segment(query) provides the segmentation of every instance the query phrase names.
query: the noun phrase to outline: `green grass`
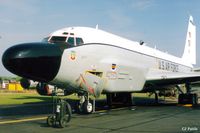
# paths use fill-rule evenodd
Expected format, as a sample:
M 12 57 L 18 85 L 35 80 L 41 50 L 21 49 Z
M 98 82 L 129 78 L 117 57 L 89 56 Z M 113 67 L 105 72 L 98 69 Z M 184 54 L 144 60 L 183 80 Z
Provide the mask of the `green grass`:
M 49 102 L 51 101 L 51 97 L 47 96 L 41 96 L 35 93 L 0 93 L 0 105 L 4 105 L 19 104 L 35 103 L 40 102 Z
M 28 92 L 30 93 L 14 93 L 8 92 L 10 93 L 4 92 L 0 92 L 0 105 L 7 105 L 26 104 L 31 103 L 48 102 L 52 102 L 52 97 L 50 96 L 42 96 L 34 92 L 32 93 Z M 75 99 L 78 100 L 79 98 L 75 95 L 71 95 L 69 96 L 61 96 L 61 98 Z M 99 97 L 102 99 L 106 97 L 104 96 Z
M 27 93 L 10 93 L 0 92 L 0 105 L 8 105 L 25 104 L 31 103 L 48 102 L 52 102 L 52 97 L 50 96 L 42 96 L 34 92 L 30 93 L 31 92 Z M 148 94 L 137 93 L 133 93 L 133 97 L 138 98 L 150 98 L 146 95 Z M 73 99 L 78 100 L 79 98 L 75 95 L 73 93 L 73 95 L 61 97 L 64 98 Z M 105 99 L 106 97 L 105 95 L 101 95 L 98 99 Z M 91 97 L 92 99 L 95 97 Z

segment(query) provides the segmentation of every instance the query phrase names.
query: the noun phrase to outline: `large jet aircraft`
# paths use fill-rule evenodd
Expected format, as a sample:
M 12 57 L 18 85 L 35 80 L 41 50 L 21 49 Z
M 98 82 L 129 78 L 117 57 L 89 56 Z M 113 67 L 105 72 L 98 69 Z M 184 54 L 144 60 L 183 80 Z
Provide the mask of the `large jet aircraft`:
M 121 102 L 131 106 L 132 102 L 132 92 L 155 92 L 157 100 L 157 93 L 175 87 L 182 93 L 179 95 L 178 102 L 183 104 L 186 103 L 197 104 L 198 99 L 196 94 L 192 94 L 190 84 L 196 81 L 200 81 L 200 73 L 193 71 L 193 66 L 196 62 L 196 27 L 194 24 L 193 17 L 190 15 L 186 39 L 184 52 L 181 58 L 169 54 L 147 46 L 142 42 L 138 42 L 132 41 L 96 28 L 80 27 L 71 27 L 58 30 L 51 34 L 41 42 L 26 43 L 13 46 L 6 50 L 2 58 L 2 62 L 6 69 L 13 73 L 22 77 L 43 83 L 47 83 L 63 89 L 67 92 L 66 95 L 76 93 L 81 97 L 80 104 L 80 108 L 83 112 L 88 113 L 92 112 L 92 105 L 89 100 L 89 96 L 92 95 L 97 98 L 102 94 L 106 94 L 108 105 L 112 105 L 113 102 Z M 185 85 L 187 92 L 182 91 L 179 87 L 181 84 Z M 171 45 L 175 48 L 177 46 Z

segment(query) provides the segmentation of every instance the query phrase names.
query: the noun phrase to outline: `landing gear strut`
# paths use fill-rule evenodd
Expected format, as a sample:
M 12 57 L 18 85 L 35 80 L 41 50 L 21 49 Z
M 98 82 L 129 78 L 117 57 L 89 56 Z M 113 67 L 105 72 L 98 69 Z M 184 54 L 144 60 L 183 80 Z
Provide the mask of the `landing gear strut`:
M 55 98 L 52 94 L 53 102 L 53 114 L 49 116 L 48 116 L 47 120 L 47 124 L 50 126 L 57 126 L 57 125 L 62 128 L 66 127 L 67 125 L 67 123 L 69 123 L 71 119 L 72 112 L 71 107 L 68 102 L 65 101 L 65 100 L 58 97 L 56 96 Z M 56 92 L 55 93 L 56 95 Z
M 188 91 L 184 94 L 185 93 L 179 94 L 178 101 L 179 104 L 188 104 L 197 105 L 198 103 L 198 98 L 197 94 L 191 94 L 191 88 L 189 83 L 186 83 L 185 88 L 186 86 L 186 91 Z
M 157 92 L 153 93 L 155 94 L 155 103 L 158 104 L 159 103 L 158 94 Z

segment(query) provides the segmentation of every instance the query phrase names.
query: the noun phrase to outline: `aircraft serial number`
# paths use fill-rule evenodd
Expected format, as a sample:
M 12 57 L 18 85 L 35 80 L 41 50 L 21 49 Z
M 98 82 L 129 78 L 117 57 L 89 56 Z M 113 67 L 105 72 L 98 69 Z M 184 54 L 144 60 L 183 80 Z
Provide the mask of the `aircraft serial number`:
M 175 72 L 178 72 L 179 68 L 177 64 L 170 62 L 162 60 L 159 60 L 158 63 L 159 69 L 164 70 Z

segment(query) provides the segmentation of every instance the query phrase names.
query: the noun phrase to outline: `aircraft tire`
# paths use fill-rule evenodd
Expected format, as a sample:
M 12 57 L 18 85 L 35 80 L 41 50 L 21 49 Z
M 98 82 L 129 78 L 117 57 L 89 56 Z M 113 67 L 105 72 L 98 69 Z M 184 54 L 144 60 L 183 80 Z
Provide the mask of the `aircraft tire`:
M 51 116 L 48 116 L 47 121 L 47 125 L 49 126 L 53 126 L 55 122 L 55 118 L 52 114 Z
M 93 106 L 92 103 L 88 102 L 90 101 L 85 101 L 82 106 L 82 109 L 83 113 L 87 114 L 91 114 L 93 110 Z
M 178 98 L 178 103 L 181 104 L 188 104 L 197 105 L 198 103 L 198 98 L 197 94 L 180 94 Z
M 65 102 L 66 110 L 65 114 L 59 118 L 61 119 L 58 120 L 59 124 L 59 127 L 62 128 L 66 127 L 68 122 L 70 122 L 72 113 L 71 107 L 69 103 L 67 102 Z
M 178 99 L 178 104 L 183 104 L 183 94 L 179 94 Z
M 65 117 L 68 123 L 69 121 L 70 123 L 72 112 L 72 110 L 70 104 L 66 102 L 67 115 L 66 113 Z
M 192 103 L 193 105 L 197 105 L 198 103 L 198 98 L 197 94 L 191 94 L 193 95 L 192 98 Z
M 66 117 L 61 117 L 61 119 L 59 121 L 59 127 L 63 128 L 66 127 L 68 122 L 66 121 L 68 121 Z
M 75 105 L 75 109 L 76 113 L 81 114 L 82 110 L 81 104 L 79 102 Z

